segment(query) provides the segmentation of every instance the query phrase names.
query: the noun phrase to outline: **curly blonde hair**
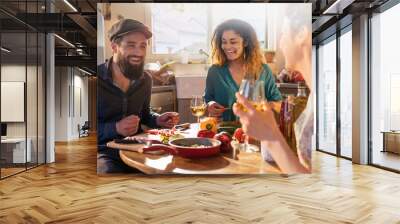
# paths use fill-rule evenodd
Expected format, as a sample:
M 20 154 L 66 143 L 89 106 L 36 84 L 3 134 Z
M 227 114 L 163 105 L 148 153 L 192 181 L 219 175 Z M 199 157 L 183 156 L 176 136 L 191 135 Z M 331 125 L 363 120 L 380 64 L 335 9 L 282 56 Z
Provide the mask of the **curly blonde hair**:
M 213 34 L 212 43 L 212 60 L 213 64 L 221 66 L 225 65 L 227 63 L 227 59 L 225 54 L 222 48 L 222 36 L 224 32 L 228 30 L 232 30 L 242 37 L 243 39 L 244 48 L 243 55 L 246 72 L 246 75 L 250 75 L 255 77 L 257 80 L 263 68 L 262 65 L 265 64 L 265 60 L 264 56 L 261 51 L 255 30 L 253 28 L 250 24 L 244 21 L 236 19 L 231 19 L 219 24 Z

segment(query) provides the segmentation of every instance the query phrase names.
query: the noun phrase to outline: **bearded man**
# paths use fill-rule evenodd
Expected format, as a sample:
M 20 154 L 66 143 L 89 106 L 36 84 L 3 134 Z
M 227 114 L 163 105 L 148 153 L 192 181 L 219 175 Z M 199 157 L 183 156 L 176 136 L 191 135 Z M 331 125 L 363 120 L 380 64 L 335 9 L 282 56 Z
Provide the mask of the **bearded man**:
M 131 136 L 141 132 L 141 124 L 145 124 L 149 127 L 159 127 L 170 128 L 179 122 L 179 114 L 174 112 L 167 112 L 160 115 L 151 111 L 150 106 L 152 83 L 151 75 L 144 70 L 144 63 L 149 40 L 153 35 L 146 26 L 138 21 L 130 19 L 122 19 L 113 25 L 108 33 L 113 55 L 106 63 L 98 66 L 98 97 L 97 102 L 98 124 L 98 144 L 97 169 L 97 173 L 117 173 L 136 172 L 138 171 L 124 164 L 119 155 L 119 151 L 114 149 L 110 149 L 105 146 L 107 142 L 117 138 L 123 138 L 127 136 Z

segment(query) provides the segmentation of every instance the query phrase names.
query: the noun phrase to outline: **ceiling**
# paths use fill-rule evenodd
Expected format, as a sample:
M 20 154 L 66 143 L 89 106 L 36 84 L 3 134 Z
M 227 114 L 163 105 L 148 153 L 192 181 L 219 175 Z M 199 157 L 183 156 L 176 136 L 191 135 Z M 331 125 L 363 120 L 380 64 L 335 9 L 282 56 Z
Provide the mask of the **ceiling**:
M 37 55 L 36 51 L 40 50 L 44 47 L 43 44 L 37 44 L 36 35 L 46 32 L 53 32 L 58 35 L 55 39 L 55 58 L 56 65 L 78 66 L 94 74 L 96 70 L 96 17 L 96 1 L 82 0 L 69 0 L 70 6 L 62 0 L 48 0 L 46 5 L 46 1 L 28 0 L 1 0 L 0 5 L 0 25 L 2 32 L 2 45 L 11 50 L 2 60 L 17 63 L 20 61 L 30 60 Z M 3 51 L 1 55 L 6 55 Z M 52 13 L 48 13 L 51 9 Z M 68 43 L 62 40 L 66 40 Z
M 130 2 L 168 2 L 166 1 L 148 1 L 86 0 L 47 0 L 48 3 L 46 7 L 45 0 L 1 0 L 0 5 L 0 25 L 2 32 L 2 45 L 13 50 L 10 58 L 25 55 L 35 54 L 37 42 L 33 35 L 28 34 L 27 38 L 19 33 L 32 32 L 55 32 L 60 38 L 55 38 L 56 65 L 68 65 L 79 66 L 93 72 L 96 70 L 96 17 L 96 3 L 103 3 Z M 373 9 L 388 1 L 386 0 L 329 0 L 279 1 L 275 0 L 265 1 L 259 1 L 255 0 L 250 2 L 268 2 L 273 3 L 277 2 L 304 3 L 312 3 L 313 17 L 312 16 L 313 28 L 313 41 L 316 42 L 334 33 L 339 20 L 351 22 L 351 17 L 356 16 L 366 10 Z M 209 0 L 201 2 L 222 2 L 219 0 Z M 25 52 L 26 40 L 29 46 Z M 346 22 L 341 22 L 341 26 L 346 26 Z M 48 13 L 51 7 L 53 13 Z M 67 40 L 70 44 L 67 43 L 61 39 Z M 237 1 L 240 2 L 248 2 L 250 1 Z

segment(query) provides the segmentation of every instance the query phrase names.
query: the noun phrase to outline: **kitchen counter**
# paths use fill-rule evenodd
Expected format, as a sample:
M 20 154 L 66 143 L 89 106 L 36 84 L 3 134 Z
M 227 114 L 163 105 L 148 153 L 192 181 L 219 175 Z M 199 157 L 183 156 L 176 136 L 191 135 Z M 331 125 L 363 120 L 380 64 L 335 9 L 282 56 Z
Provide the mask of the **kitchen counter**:
M 176 85 L 166 85 L 164 86 L 153 86 L 152 89 L 152 93 L 156 93 L 168 91 L 175 91 L 176 89 Z
M 167 85 L 165 86 L 153 86 L 152 88 L 152 92 L 150 105 L 154 112 L 161 113 L 169 111 L 177 111 L 176 87 L 175 85 Z

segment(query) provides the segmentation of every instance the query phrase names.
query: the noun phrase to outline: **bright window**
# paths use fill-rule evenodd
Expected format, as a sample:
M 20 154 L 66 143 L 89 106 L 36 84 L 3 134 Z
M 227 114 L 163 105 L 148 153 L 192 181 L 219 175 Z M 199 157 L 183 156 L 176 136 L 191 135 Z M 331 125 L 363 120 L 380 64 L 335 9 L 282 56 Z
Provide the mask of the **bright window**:
M 178 53 L 184 49 L 190 53 L 197 54 L 201 48 L 209 52 L 211 37 L 217 25 L 228 19 L 234 18 L 243 20 L 251 24 L 256 31 L 258 39 L 264 48 L 265 39 L 266 21 L 266 4 L 205 4 L 183 3 L 171 3 L 167 4 L 152 4 L 151 11 L 153 38 L 153 54 L 157 54 Z
M 387 132 L 392 130 L 396 131 L 400 131 L 400 102 L 399 98 L 400 92 L 400 70 L 398 56 L 400 49 L 400 33 L 393 27 L 397 27 L 400 20 L 400 3 L 384 12 L 373 16 L 371 20 L 372 31 L 372 42 L 371 57 L 372 61 L 371 94 L 371 119 L 372 123 L 371 127 L 373 152 L 372 157 L 372 163 L 398 170 L 400 170 L 399 155 L 389 151 L 398 148 L 398 137 L 386 141 L 387 144 L 393 146 L 388 148 L 384 146 L 383 136 L 382 132 Z
M 352 156 L 352 31 L 350 30 L 342 35 L 340 38 L 340 96 L 340 108 L 341 144 L 341 155 L 351 158 Z
M 336 91 L 336 39 L 335 39 L 323 45 L 320 45 L 318 51 L 319 68 L 318 75 L 318 100 L 317 104 L 318 108 L 318 149 L 332 153 L 336 153 Z
M 206 49 L 207 45 L 207 35 L 208 31 L 207 18 L 207 4 L 193 4 L 175 3 L 173 4 L 152 4 L 151 11 L 152 17 L 153 43 L 153 53 L 158 54 L 177 53 L 185 48 L 190 52 L 198 52 L 199 49 Z

